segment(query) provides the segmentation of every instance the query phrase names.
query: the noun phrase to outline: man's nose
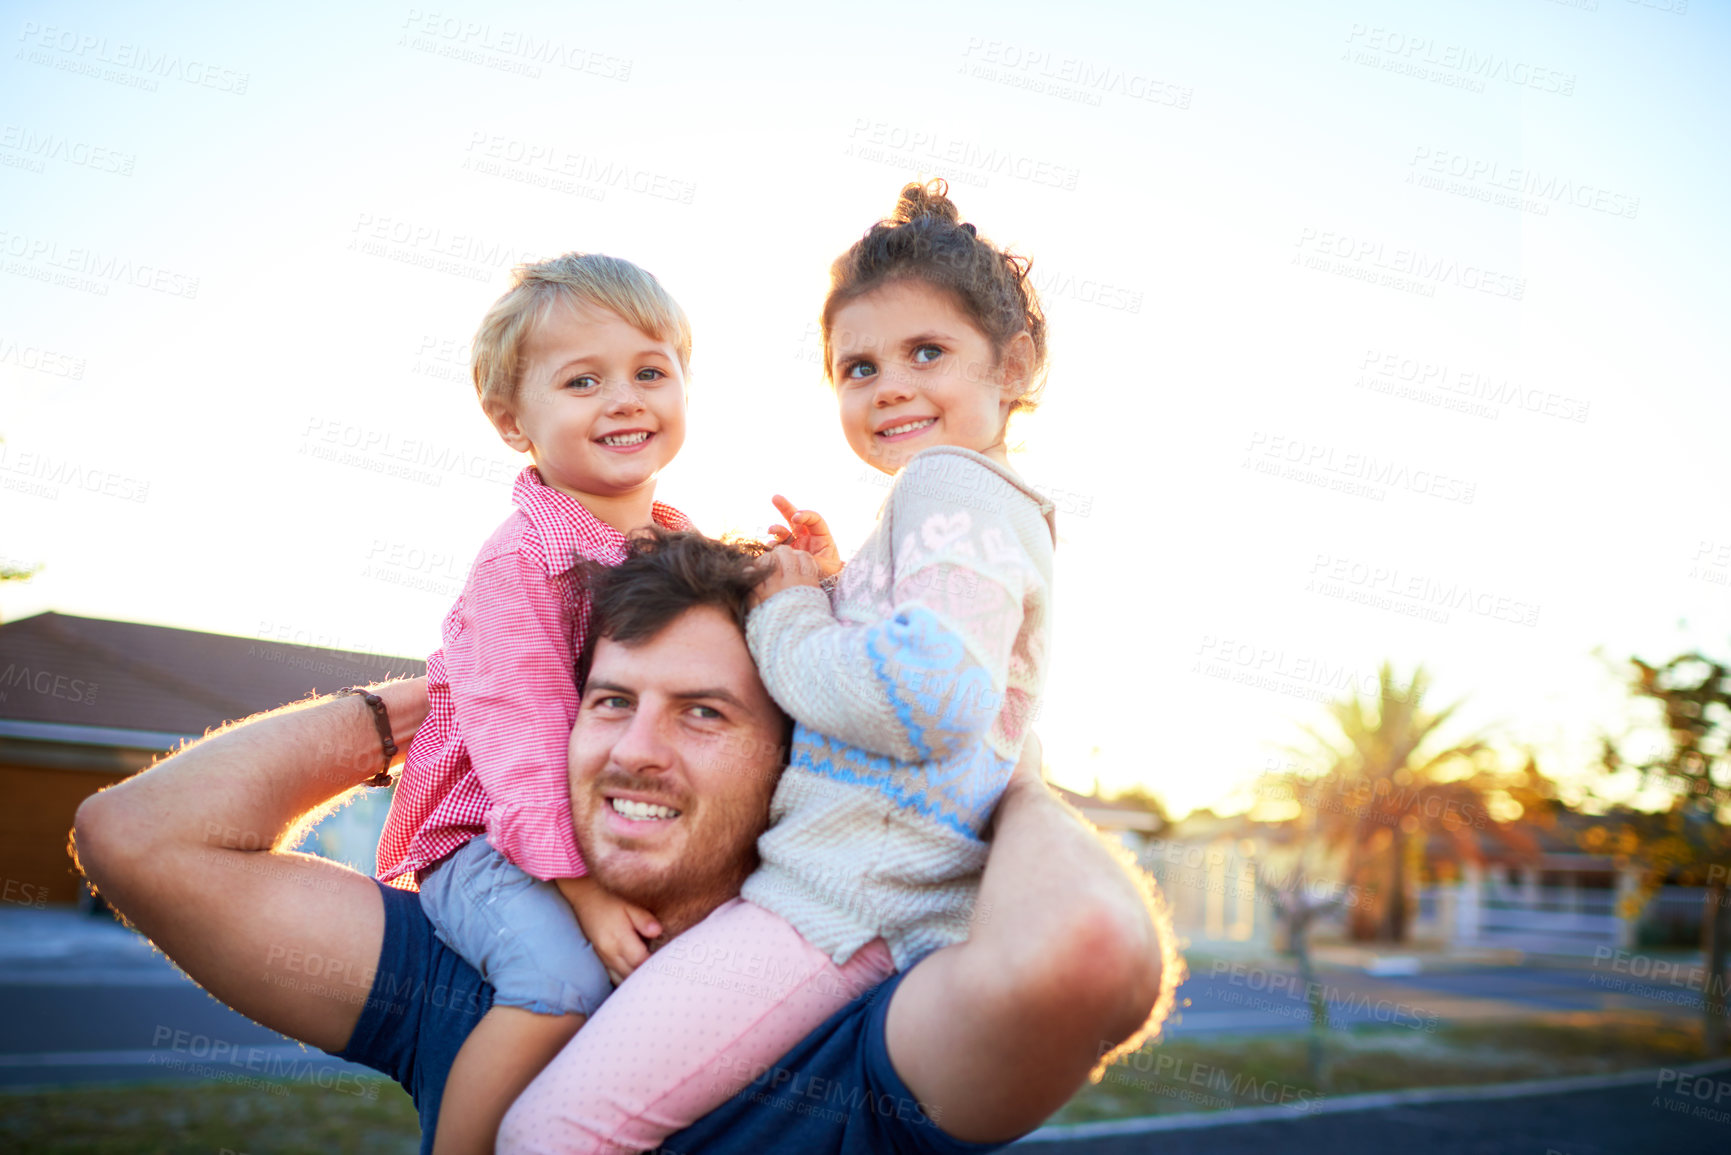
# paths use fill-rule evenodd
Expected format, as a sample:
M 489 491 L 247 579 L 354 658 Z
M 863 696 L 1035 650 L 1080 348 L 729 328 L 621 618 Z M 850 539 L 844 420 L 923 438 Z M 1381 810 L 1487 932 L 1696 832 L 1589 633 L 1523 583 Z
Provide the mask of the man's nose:
M 611 755 L 611 760 L 622 769 L 638 773 L 652 773 L 667 769 L 671 763 L 671 749 L 663 730 L 663 721 L 656 711 L 644 709 L 640 707 L 633 715 L 629 724 L 615 743 Z

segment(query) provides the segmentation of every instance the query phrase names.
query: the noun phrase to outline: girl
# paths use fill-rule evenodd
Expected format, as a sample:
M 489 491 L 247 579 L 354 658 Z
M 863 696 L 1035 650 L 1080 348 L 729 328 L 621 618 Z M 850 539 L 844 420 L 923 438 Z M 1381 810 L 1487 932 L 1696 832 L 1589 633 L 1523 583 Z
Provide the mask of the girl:
M 796 721 L 791 753 L 759 845 L 762 862 L 737 898 L 652 956 L 518 1100 L 500 1133 L 500 1151 L 610 1152 L 648 1150 L 773 1069 L 775 1060 L 854 996 L 935 949 L 966 939 L 978 883 L 987 848 L 982 833 L 1016 760 L 1043 682 L 1053 546 L 1052 505 L 1026 486 L 1006 463 L 1005 428 L 1011 414 L 1032 409 L 1045 358 L 1045 325 L 1024 261 L 979 238 L 936 182 L 905 187 L 892 219 L 879 223 L 836 261 L 821 320 L 826 374 L 835 386 L 844 434 L 855 454 L 896 479 L 874 531 L 835 583 L 839 562 L 821 517 L 776 500 L 787 519 L 747 624 L 747 641 L 769 693 Z

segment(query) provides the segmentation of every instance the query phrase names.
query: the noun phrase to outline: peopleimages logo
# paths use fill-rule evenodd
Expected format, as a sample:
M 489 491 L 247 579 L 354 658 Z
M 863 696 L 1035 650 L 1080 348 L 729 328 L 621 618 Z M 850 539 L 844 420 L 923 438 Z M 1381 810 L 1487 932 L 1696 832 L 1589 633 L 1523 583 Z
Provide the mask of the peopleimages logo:
M 1313 260 L 1333 258 L 1354 270 L 1361 279 L 1376 281 L 1380 276 L 1393 279 L 1388 282 L 1402 288 L 1408 280 L 1419 286 L 1447 285 L 1517 302 L 1523 299 L 1526 279 L 1456 258 L 1436 256 L 1408 246 L 1392 247 L 1383 241 L 1304 226 L 1294 246 L 1300 250 L 1290 263 L 1318 269 Z M 1332 266 L 1324 271 L 1344 271 Z
M 1533 64 L 1498 52 L 1456 44 L 1440 43 L 1428 36 L 1411 34 L 1378 26 L 1353 23 L 1348 34 L 1345 59 L 1353 63 L 1483 92 L 1485 81 L 1497 81 L 1563 96 L 1572 95 L 1576 84 L 1575 74 Z

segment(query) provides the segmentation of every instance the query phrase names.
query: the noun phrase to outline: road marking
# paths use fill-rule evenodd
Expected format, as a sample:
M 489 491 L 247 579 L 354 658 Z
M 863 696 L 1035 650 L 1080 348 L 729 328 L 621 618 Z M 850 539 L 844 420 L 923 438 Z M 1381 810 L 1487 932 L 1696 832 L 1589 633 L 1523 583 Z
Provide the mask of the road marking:
M 135 1049 L 122 1050 L 0 1054 L 0 1068 L 51 1067 L 157 1066 L 168 1055 L 185 1056 L 184 1052 L 164 1050 Z M 300 1058 L 338 1063 L 346 1062 L 324 1052 L 294 1044 L 264 1045 L 231 1044 L 231 1050 L 244 1050 L 248 1055 L 257 1054 L 266 1058 Z M 197 1063 L 205 1060 L 191 1056 Z

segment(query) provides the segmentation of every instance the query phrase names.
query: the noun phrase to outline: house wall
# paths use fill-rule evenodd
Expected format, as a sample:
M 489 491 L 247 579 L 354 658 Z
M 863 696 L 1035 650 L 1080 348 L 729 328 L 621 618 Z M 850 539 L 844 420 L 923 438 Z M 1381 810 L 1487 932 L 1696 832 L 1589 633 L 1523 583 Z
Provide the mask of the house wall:
M 78 805 L 87 796 L 130 775 L 123 772 L 58 769 L 0 764 L 0 834 L 0 901 L 25 906 L 74 903 L 81 893 L 81 880 L 68 853 L 69 834 Z

